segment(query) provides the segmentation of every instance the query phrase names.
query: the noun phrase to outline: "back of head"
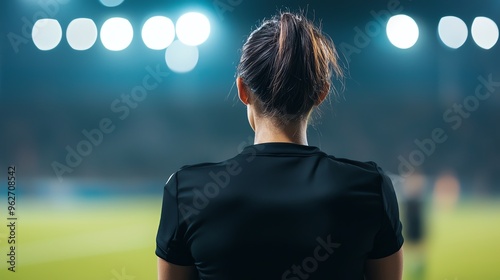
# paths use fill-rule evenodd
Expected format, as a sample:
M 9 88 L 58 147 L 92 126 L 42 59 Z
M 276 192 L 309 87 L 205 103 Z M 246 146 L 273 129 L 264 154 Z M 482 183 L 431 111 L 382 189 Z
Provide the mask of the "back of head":
M 338 57 L 333 43 L 329 37 L 323 34 L 320 29 L 302 15 L 285 12 L 280 14 L 269 20 L 263 22 L 261 26 L 251 33 L 243 47 L 241 59 L 238 68 L 238 75 L 257 98 L 257 107 L 262 114 L 271 117 L 280 122 L 286 122 L 298 120 L 307 117 L 313 106 L 321 102 L 321 98 L 332 89 L 331 80 L 333 73 L 337 77 L 342 77 L 342 72 L 338 62 Z

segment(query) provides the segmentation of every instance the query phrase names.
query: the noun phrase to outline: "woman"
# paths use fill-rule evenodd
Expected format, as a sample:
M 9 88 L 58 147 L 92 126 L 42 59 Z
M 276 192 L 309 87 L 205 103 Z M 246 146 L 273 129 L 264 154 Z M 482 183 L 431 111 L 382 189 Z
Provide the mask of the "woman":
M 371 279 L 396 280 L 402 277 L 402 237 L 396 198 L 391 181 L 373 161 L 366 163 L 330 156 L 307 144 L 306 131 L 310 114 L 315 107 L 321 104 L 331 90 L 331 76 L 342 76 L 333 43 L 312 23 L 299 14 L 281 13 L 263 24 L 251 34 L 243 47 L 236 81 L 240 100 L 246 105 L 249 123 L 255 133 L 255 142 L 233 158 L 219 163 L 207 163 L 183 167 L 170 177 L 165 186 L 161 217 L 157 238 L 158 273 L 161 280 L 202 279 L 206 280 L 279 279 L 288 280 L 311 279 Z

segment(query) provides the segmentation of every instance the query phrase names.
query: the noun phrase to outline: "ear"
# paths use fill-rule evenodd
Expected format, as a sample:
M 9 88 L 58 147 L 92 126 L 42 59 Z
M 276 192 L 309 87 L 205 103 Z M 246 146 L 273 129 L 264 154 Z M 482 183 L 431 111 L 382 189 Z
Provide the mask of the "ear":
M 330 90 L 330 86 L 327 86 L 325 90 L 324 90 L 319 94 L 318 98 L 315 103 L 315 106 L 319 106 L 326 98 L 328 95 Z
M 247 87 L 244 83 L 241 77 L 237 77 L 236 82 L 238 93 L 239 98 L 244 105 L 248 105 L 250 104 L 249 99 L 250 95 Z

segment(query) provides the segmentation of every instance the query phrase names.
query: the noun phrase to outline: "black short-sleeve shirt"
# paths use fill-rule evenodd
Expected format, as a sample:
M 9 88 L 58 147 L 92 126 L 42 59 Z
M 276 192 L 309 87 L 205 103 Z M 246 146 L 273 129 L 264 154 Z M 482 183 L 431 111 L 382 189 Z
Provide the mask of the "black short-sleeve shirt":
M 366 260 L 386 257 L 398 251 L 403 243 L 402 231 L 394 189 L 388 176 L 373 162 L 361 162 L 338 158 L 326 154 L 316 147 L 287 143 L 266 143 L 246 147 L 237 156 L 219 163 L 209 163 L 187 166 L 172 174 L 165 186 L 161 216 L 157 237 L 156 255 L 172 264 L 197 267 L 200 279 L 208 280 L 277 279 L 287 280 L 312 279 L 364 279 L 364 265 Z

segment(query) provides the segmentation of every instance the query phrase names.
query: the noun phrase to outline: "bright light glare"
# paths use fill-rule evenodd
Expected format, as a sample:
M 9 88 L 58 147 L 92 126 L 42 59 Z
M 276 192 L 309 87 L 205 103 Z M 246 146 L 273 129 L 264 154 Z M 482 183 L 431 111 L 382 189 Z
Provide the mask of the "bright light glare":
M 443 43 L 447 46 L 451 48 L 456 49 L 460 47 L 464 44 L 467 39 L 468 35 L 468 28 L 464 21 L 457 17 L 451 16 L 446 16 L 441 19 L 438 26 L 438 33 Z
M 116 17 L 106 20 L 101 28 L 100 38 L 103 44 L 108 50 L 115 51 L 120 51 L 128 47 L 132 41 L 133 37 L 133 30 L 132 26 L 128 20 L 123 18 Z
M 92 47 L 96 41 L 97 37 L 97 28 L 93 20 L 86 18 L 77 18 L 70 22 L 66 31 L 66 37 L 69 44 L 73 49 L 83 51 L 81 50 L 86 50 Z
M 38 19 L 34 25 L 32 31 L 32 38 L 34 43 L 37 48 L 43 51 L 54 49 L 60 42 L 62 38 L 62 29 L 58 21 L 54 19 Z
M 169 18 L 161 16 L 156 16 L 147 20 L 144 25 L 142 29 L 142 38 L 146 46 L 151 49 L 155 50 L 159 50 L 167 48 L 173 41 L 175 37 L 175 30 L 174 23 Z
M 401 49 L 407 49 L 412 47 L 417 41 L 419 37 L 419 29 L 417 23 L 410 17 L 406 15 L 397 15 L 390 18 L 387 24 L 386 30 L 388 38 L 393 45 Z
M 115 7 L 121 4 L 125 0 L 100 0 L 100 1 L 104 6 L 109 7 Z
M 497 42 L 499 38 L 499 31 L 498 27 L 494 21 L 488 18 L 484 17 L 476 17 L 472 25 L 471 33 L 474 40 L 478 46 L 484 49 L 491 49 Z
M 176 40 L 167 48 L 165 56 L 166 62 L 168 66 L 171 70 L 175 72 L 182 73 L 188 72 L 194 69 L 198 62 L 199 54 L 197 46 L 189 46 L 184 44 L 180 41 Z
M 177 20 L 176 27 L 176 32 L 178 37 L 180 41 L 187 45 L 194 46 L 200 45 L 205 42 L 208 38 L 210 34 L 210 23 L 207 17 L 203 14 L 194 12 L 190 12 L 183 15 Z

